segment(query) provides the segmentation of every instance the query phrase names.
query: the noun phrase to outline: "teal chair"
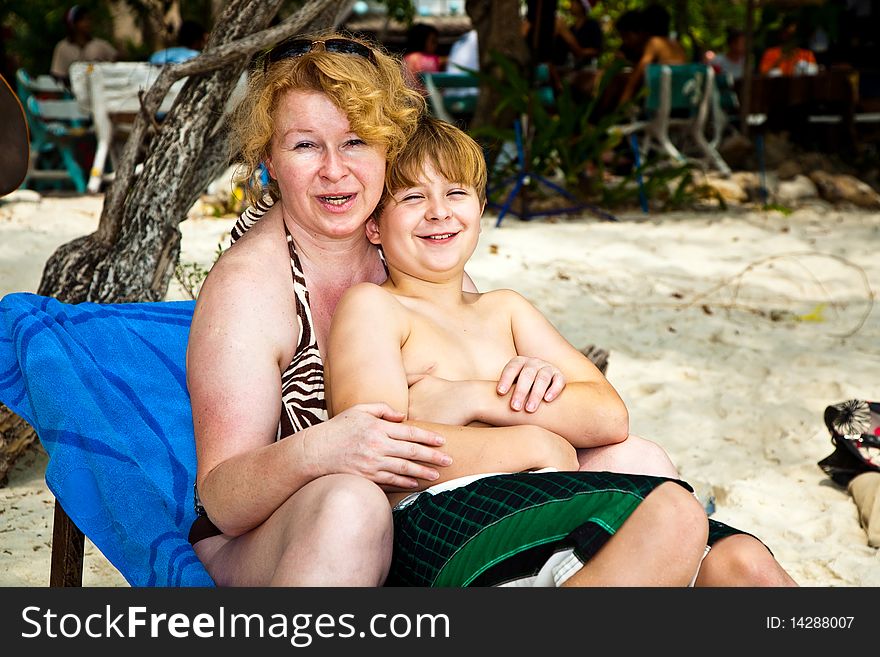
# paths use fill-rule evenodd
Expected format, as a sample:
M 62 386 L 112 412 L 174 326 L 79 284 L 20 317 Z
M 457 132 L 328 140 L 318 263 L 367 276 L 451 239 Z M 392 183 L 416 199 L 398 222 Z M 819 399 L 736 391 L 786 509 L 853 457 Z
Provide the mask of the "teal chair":
M 32 76 L 25 68 L 19 68 L 16 72 L 16 92 L 24 105 L 29 97 L 33 95 L 41 99 L 63 99 L 72 97 L 70 90 L 52 77 L 47 75 Z
M 30 145 L 29 168 L 21 187 L 46 187 L 73 186 L 78 193 L 86 192 L 85 175 L 75 156 L 75 150 L 83 140 L 92 138 L 91 117 L 80 109 L 70 90 L 49 75 L 31 76 L 25 68 L 19 68 L 16 72 L 16 90 L 25 112 L 30 134 Z
M 71 184 L 78 193 L 85 193 L 87 189 L 86 177 L 76 158 L 75 150 L 82 141 L 93 137 L 93 130 L 89 124 L 91 118 L 83 113 L 74 99 L 41 100 L 33 95 L 29 95 L 24 105 L 30 131 L 30 165 L 22 187 L 42 181 L 53 181 L 57 184 Z
M 475 75 L 469 73 L 423 72 L 419 76 L 428 94 L 427 98 L 429 109 L 434 116 L 442 120 L 454 123 L 456 118 L 468 119 L 473 116 L 478 98 L 479 80 Z M 461 93 L 448 94 L 445 90 L 456 90 Z

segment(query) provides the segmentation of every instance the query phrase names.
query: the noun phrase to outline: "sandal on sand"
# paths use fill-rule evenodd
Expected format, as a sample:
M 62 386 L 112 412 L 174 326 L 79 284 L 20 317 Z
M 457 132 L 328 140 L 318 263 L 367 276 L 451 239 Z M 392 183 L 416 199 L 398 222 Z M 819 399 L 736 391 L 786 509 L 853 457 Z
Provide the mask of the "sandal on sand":
M 830 433 L 835 451 L 817 464 L 837 484 L 845 487 L 856 476 L 862 473 L 871 471 L 880 472 L 880 402 L 872 402 L 861 400 L 850 400 L 827 407 L 824 414 L 824 421 Z

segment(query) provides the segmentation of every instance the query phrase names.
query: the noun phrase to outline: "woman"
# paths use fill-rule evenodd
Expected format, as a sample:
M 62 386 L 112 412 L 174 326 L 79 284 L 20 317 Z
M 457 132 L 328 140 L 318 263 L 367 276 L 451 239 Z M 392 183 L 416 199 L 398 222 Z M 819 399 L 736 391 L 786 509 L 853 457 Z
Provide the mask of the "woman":
M 416 23 L 408 30 L 403 62 L 411 75 L 415 76 L 423 72 L 438 72 L 444 69 L 447 58 L 437 54 L 439 43 L 439 31 L 434 26 L 423 23 Z
M 433 481 L 451 460 L 440 448 L 446 440 L 435 431 L 403 423 L 404 414 L 384 404 L 358 405 L 327 421 L 323 394 L 322 355 L 335 305 L 348 286 L 363 282 L 382 283 L 387 275 L 377 249 L 367 241 L 363 227 L 382 195 L 386 159 L 393 159 L 426 111 L 422 96 L 405 85 L 400 62 L 361 41 L 328 35 L 320 39 L 294 39 L 275 46 L 251 78 L 249 91 L 235 118 L 234 138 L 241 146 L 249 180 L 264 161 L 271 176 L 272 204 L 256 203 L 260 217 L 215 264 L 201 289 L 191 328 L 186 372 L 192 404 L 198 466 L 196 490 L 201 513 L 189 535 L 197 554 L 219 585 L 377 585 L 383 583 L 390 563 L 392 523 L 384 488 L 414 489 L 420 480 Z M 505 368 L 498 386 L 525 412 L 561 391 L 565 384 L 557 368 L 532 358 L 517 358 Z M 672 466 L 655 445 L 652 454 L 630 468 L 655 468 L 652 459 Z M 634 456 L 640 443 L 631 438 L 622 443 Z M 456 432 L 476 436 L 487 429 L 465 428 Z M 596 454 L 597 461 L 614 460 L 613 453 Z
M 779 30 L 773 44 L 763 51 L 759 64 L 759 72 L 763 75 L 773 76 L 814 75 L 818 72 L 818 65 L 815 55 L 811 50 L 800 47 L 797 20 L 788 16 Z

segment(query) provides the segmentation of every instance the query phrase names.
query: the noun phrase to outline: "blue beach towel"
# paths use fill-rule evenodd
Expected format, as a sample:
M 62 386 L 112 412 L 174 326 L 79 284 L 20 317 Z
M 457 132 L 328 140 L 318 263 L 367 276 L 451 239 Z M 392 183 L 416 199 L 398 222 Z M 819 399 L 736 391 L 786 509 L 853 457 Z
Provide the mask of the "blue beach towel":
M 213 586 L 213 582 L 186 539 L 194 517 L 193 495 L 196 461 L 190 402 L 185 380 L 185 350 L 195 302 L 171 302 L 112 304 L 68 304 L 30 293 L 12 293 L 0 299 L 0 401 L 33 426 L 49 456 L 45 482 L 73 521 L 133 586 Z

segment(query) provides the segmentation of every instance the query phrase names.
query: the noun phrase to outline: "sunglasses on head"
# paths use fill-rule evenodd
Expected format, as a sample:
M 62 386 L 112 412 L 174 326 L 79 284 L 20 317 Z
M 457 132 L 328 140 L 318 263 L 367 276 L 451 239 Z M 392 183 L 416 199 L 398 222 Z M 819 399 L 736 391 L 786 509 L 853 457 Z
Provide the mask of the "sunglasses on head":
M 299 57 L 316 50 L 320 51 L 319 45 L 326 52 L 359 56 L 366 59 L 375 65 L 377 61 L 372 50 L 363 44 L 353 40 L 344 38 L 332 38 L 324 40 L 312 40 L 300 38 L 296 38 L 283 41 L 271 49 L 264 58 L 263 65 L 264 73 L 271 64 L 285 59 Z

